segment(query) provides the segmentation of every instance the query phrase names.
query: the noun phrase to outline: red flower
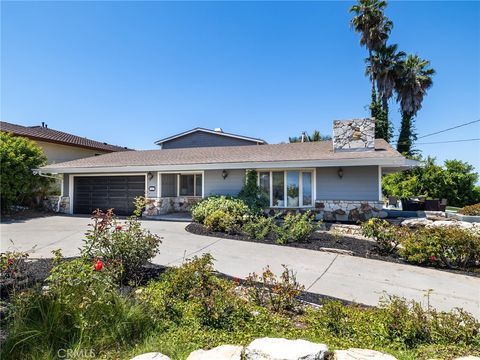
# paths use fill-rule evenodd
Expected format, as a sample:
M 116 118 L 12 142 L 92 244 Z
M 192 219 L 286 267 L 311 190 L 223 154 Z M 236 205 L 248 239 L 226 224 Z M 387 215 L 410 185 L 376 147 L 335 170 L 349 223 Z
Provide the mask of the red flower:
M 435 262 L 436 261 L 436 257 L 433 255 L 431 256 L 429 257 L 431 258 L 429 258 L 431 262 Z
M 236 277 L 234 277 L 233 280 L 236 284 L 240 284 L 241 281 L 240 278 Z
M 122 230 L 122 226 L 121 225 L 117 225 L 115 229 L 116 230 Z
M 95 263 L 94 267 L 95 269 L 95 271 L 99 271 L 102 270 L 102 269 L 104 265 L 104 264 L 101 260 L 97 260 Z
M 9 266 L 12 265 L 13 265 L 14 261 L 12 258 L 8 258 L 7 262 Z

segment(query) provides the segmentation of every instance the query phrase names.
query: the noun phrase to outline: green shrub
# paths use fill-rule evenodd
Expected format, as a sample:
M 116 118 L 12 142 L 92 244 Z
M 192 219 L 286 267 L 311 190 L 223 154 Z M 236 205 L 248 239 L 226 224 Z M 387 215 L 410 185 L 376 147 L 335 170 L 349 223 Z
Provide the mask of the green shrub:
M 470 231 L 456 227 L 436 227 L 434 228 L 423 228 L 411 233 L 411 236 L 405 237 L 402 241 L 402 247 L 398 252 L 409 262 L 419 264 L 427 264 L 452 268 L 458 267 L 463 268 L 478 266 L 480 263 L 480 236 Z
M 472 205 L 466 206 L 465 206 L 461 209 L 458 212 L 461 214 L 473 216 L 480 216 L 480 203 Z
M 0 254 L 0 281 L 7 279 L 14 279 L 18 277 L 21 273 L 23 269 L 24 261 L 30 255 L 26 252 L 12 251 L 7 251 Z
M 282 265 L 284 269 L 279 278 L 268 267 L 264 269 L 261 275 L 254 273 L 249 275 L 246 280 L 248 298 L 259 306 L 265 307 L 277 313 L 293 313 L 298 312 L 301 308 L 301 304 L 297 299 L 305 287 L 297 282 L 295 273 L 284 265 Z
M 215 211 L 220 210 L 230 214 L 232 216 L 239 222 L 243 221 L 243 219 L 251 214 L 251 212 L 247 205 L 242 200 L 226 196 L 210 196 L 200 201 L 192 206 L 191 212 L 193 220 L 203 225 L 207 216 Z
M 241 221 L 230 213 L 223 210 L 215 210 L 207 215 L 204 221 L 204 225 L 211 231 L 223 232 L 231 234 L 234 234 L 239 232 L 241 224 Z
M 9 212 L 12 205 L 31 205 L 35 196 L 47 192 L 51 179 L 34 175 L 32 170 L 40 167 L 46 164 L 47 158 L 40 147 L 37 146 L 34 141 L 7 133 L 0 131 L 0 173 L 1 179 L 0 200 L 2 213 Z
M 242 228 L 242 232 L 246 235 L 252 239 L 262 240 L 266 238 L 271 232 L 274 232 L 277 227 L 276 220 L 272 217 L 256 216 L 252 216 L 243 224 Z
M 61 259 L 58 252 L 54 264 L 47 282 L 49 286 L 47 290 L 33 289 L 18 294 L 13 304 L 12 316 L 8 328 L 8 338 L 2 346 L 2 359 L 35 358 L 56 358 L 60 349 L 90 348 L 96 355 L 107 348 L 112 348 L 125 344 L 132 344 L 152 329 L 153 322 L 146 314 L 144 306 L 135 302 L 127 296 L 120 295 L 114 281 L 113 270 L 106 265 L 101 269 L 92 261 L 82 258 L 69 261 Z
M 398 247 L 402 239 L 408 237 L 409 233 L 409 229 L 393 225 L 384 219 L 372 218 L 362 224 L 362 234 L 367 237 L 371 238 L 375 240 L 377 249 L 380 253 L 387 254 L 394 253 Z
M 247 206 L 255 213 L 259 214 L 266 208 L 269 206 L 269 202 L 268 195 L 259 187 L 257 182 L 258 178 L 258 173 L 254 170 L 248 170 L 246 173 L 246 180 L 245 184 L 242 189 L 238 195 L 238 198 L 244 201 Z
M 144 291 L 139 294 L 139 298 L 149 304 L 156 318 L 162 321 L 166 319 L 179 324 L 198 320 L 202 326 L 221 329 L 228 329 L 248 318 L 249 314 L 246 310 L 246 303 L 235 292 L 235 286 L 233 282 L 218 277 L 213 267 L 213 259 L 210 254 L 206 254 L 201 257 L 195 257 L 177 268 L 170 269 L 157 281 L 151 282 Z
M 117 221 L 111 209 L 104 213 L 99 210 L 95 211 L 92 217 L 91 229 L 87 232 L 81 254 L 89 259 L 98 258 L 110 262 L 118 267 L 119 280 L 122 282 L 134 280 L 141 276 L 142 266 L 157 254 L 161 243 L 161 238 L 147 230 L 142 229 L 141 224 L 136 216 L 130 217 L 124 224 Z
M 307 241 L 316 229 L 317 227 L 314 223 L 314 215 L 310 212 L 306 212 L 304 213 L 298 213 L 294 214 L 290 213 L 285 216 L 284 220 L 283 225 L 275 228 L 275 230 L 277 237 L 277 243 L 281 244 L 285 244 L 291 242 L 298 242 Z

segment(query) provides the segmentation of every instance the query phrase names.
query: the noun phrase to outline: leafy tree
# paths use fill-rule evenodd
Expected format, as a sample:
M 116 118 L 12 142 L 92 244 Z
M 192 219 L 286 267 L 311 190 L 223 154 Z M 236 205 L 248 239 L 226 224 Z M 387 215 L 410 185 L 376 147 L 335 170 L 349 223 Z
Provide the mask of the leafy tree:
M 400 108 L 402 116 L 400 132 L 397 145 L 397 150 L 402 153 L 409 155 L 413 154 L 412 144 L 416 139 L 416 135 L 414 129 L 414 118 L 419 110 L 421 109 L 423 100 L 428 90 L 433 84 L 432 77 L 435 73 L 435 69 L 429 68 L 430 62 L 421 58 L 416 55 L 409 55 L 401 65 L 395 85 L 397 96 L 397 100 L 400 104 Z
M 246 205 L 253 211 L 258 213 L 269 206 L 269 202 L 268 197 L 260 188 L 257 183 L 258 175 L 255 170 L 248 170 L 246 174 L 246 180 L 245 184 L 240 192 L 238 196 L 239 199 L 243 200 Z
M 331 140 L 331 137 L 327 135 L 327 136 L 321 134 L 318 130 L 314 130 L 312 134 L 313 135 L 309 135 L 305 132 L 299 137 L 289 137 L 289 143 L 306 142 L 315 142 L 322 141 Z
M 457 160 L 446 160 L 443 167 L 435 163 L 435 158 L 429 157 L 423 161 L 423 166 L 406 171 L 387 175 L 383 177 L 382 182 L 383 192 L 385 196 L 396 196 L 402 198 L 416 196 L 425 196 L 431 198 L 443 198 L 447 199 L 449 205 L 462 207 L 463 205 L 474 204 L 480 202 L 480 192 L 476 184 L 479 177 L 471 164 Z
M 1 206 L 2 212 L 8 212 L 12 205 L 20 205 L 28 202 L 32 202 L 34 196 L 41 192 L 51 181 L 47 178 L 41 177 L 33 174 L 32 170 L 46 164 L 47 159 L 41 148 L 40 148 L 32 141 L 26 138 L 14 136 L 8 133 L 0 132 L 0 158 Z

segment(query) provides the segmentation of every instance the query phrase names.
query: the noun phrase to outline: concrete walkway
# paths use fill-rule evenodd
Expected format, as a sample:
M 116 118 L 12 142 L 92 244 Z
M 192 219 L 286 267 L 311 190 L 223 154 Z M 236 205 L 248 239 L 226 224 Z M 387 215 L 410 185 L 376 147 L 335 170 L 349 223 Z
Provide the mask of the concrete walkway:
M 298 280 L 311 292 L 326 295 L 370 305 L 376 305 L 381 297 L 387 294 L 396 295 L 426 303 L 425 293 L 431 288 L 430 304 L 440 310 L 449 310 L 455 307 L 461 307 L 480 318 L 480 278 L 413 266 L 295 248 L 223 239 L 194 235 L 185 231 L 185 223 L 176 222 L 142 221 L 145 227 L 163 237 L 160 254 L 153 259 L 155 263 L 163 265 L 179 265 L 186 258 L 209 252 L 216 258 L 215 266 L 218 271 L 233 276 L 243 278 L 251 272 L 259 272 L 268 264 L 274 272 L 279 273 L 283 263 L 296 271 Z M 61 248 L 65 257 L 78 255 L 84 233 L 90 220 L 85 217 L 61 216 L 53 216 L 0 224 L 1 238 L 1 250 L 14 249 L 31 252 L 31 257 L 50 257 L 52 250 Z

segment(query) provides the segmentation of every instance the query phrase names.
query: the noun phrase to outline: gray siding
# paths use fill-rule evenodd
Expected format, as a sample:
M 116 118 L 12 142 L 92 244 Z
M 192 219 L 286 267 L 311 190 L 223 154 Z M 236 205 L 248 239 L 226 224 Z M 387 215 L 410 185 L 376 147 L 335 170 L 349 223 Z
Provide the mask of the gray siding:
M 316 196 L 317 200 L 378 200 L 379 196 L 378 171 L 378 166 L 366 166 L 364 167 L 342 167 L 343 171 L 343 177 L 339 179 L 338 172 L 339 167 L 319 168 L 316 169 Z
M 229 195 L 234 196 L 238 195 L 244 184 L 245 178 L 245 170 L 228 170 L 228 176 L 223 180 L 222 174 L 222 170 L 205 170 L 204 189 L 204 196 L 215 195 Z
M 157 197 L 157 175 L 158 177 L 157 172 L 153 172 L 152 170 L 151 174 L 153 175 L 153 178 L 150 180 L 148 176 L 147 174 L 147 197 L 153 198 Z M 150 191 L 150 187 L 153 186 L 154 186 L 154 191 Z
M 231 146 L 251 145 L 255 145 L 256 143 L 251 141 L 235 138 L 225 136 L 220 134 L 215 134 L 207 133 L 200 131 L 198 131 L 193 133 L 182 136 L 163 143 L 162 145 L 162 149 L 190 148 L 199 147 Z

